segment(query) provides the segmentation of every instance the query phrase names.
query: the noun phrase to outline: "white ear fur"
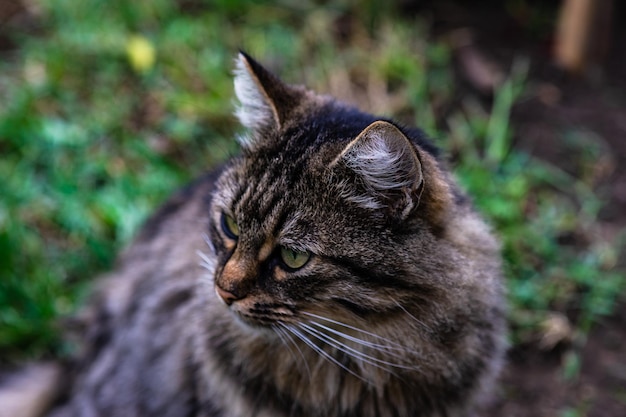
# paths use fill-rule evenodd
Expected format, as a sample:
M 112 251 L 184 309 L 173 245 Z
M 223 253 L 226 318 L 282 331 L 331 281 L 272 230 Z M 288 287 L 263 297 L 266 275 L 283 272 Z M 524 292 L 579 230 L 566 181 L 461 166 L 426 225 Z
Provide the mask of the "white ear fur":
M 247 58 L 244 54 L 240 53 L 236 60 L 235 76 L 234 81 L 235 94 L 240 104 L 236 109 L 235 113 L 242 125 L 251 130 L 255 130 L 262 126 L 266 126 L 278 123 L 278 119 L 274 105 L 261 85 L 259 80 L 252 70 L 249 62 Z M 251 138 L 245 136 L 238 139 L 242 145 L 251 145 Z
M 347 146 L 338 158 L 361 178 L 363 184 L 367 190 L 367 195 L 359 194 L 355 186 L 350 192 L 346 193 L 346 183 L 342 187 L 342 194 L 350 200 L 370 209 L 376 209 L 385 206 L 390 206 L 401 211 L 401 217 L 406 217 L 417 202 L 415 196 L 423 180 L 421 164 L 417 156 L 416 149 L 406 136 L 396 127 L 390 123 L 382 121 L 377 121 L 368 126 L 362 133 Z

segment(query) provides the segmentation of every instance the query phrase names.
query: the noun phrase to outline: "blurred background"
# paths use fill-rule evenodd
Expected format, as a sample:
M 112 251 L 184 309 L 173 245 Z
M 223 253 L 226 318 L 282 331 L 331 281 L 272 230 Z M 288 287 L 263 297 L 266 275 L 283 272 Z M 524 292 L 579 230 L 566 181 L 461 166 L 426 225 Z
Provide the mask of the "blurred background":
M 626 416 L 626 233 L 626 77 L 624 4 L 607 0 L 506 0 L 477 2 L 456 0 L 336 1 L 290 0 L 264 2 L 257 0 L 0 0 L 0 366 L 69 354 L 73 347 L 60 339 L 59 323 L 78 308 L 99 272 L 106 271 L 151 211 L 179 186 L 238 151 L 234 138 L 241 130 L 233 116 L 232 62 L 239 48 L 247 51 L 289 82 L 303 84 L 369 110 L 422 128 L 444 152 L 454 172 L 501 237 L 510 304 L 509 362 L 491 416 Z

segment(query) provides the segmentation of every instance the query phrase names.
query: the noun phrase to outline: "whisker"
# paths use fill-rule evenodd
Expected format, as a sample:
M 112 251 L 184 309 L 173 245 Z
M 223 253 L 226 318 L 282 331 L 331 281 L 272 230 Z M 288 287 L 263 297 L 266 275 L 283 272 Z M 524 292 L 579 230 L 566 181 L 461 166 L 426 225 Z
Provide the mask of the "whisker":
M 276 333 L 280 340 L 283 345 L 287 348 L 295 362 L 297 362 L 297 359 L 295 353 L 292 349 L 289 342 L 287 337 L 281 328 L 274 324 L 272 326 L 271 325 L 272 329 Z
M 350 341 L 354 342 L 363 346 L 371 348 L 397 358 L 404 358 L 403 354 L 397 352 L 411 353 L 415 354 L 418 353 L 404 346 L 390 346 L 386 344 L 375 343 L 352 336 L 337 330 L 314 321 L 310 321 L 308 322 L 328 332 L 336 335 Z M 382 338 L 386 341 L 388 339 Z
M 386 371 L 393 374 L 393 372 L 377 363 L 378 360 L 357 350 L 346 345 L 331 337 L 304 324 L 299 325 L 306 332 L 312 336 L 334 348 L 344 353 L 358 361 L 366 363 Z
M 338 366 L 347 372 L 351 374 L 362 381 L 367 382 L 364 378 L 348 368 L 331 355 L 318 346 L 305 335 L 297 329 L 287 325 L 283 324 L 283 327 L 300 339 L 300 340 L 325 359 Z
M 397 301 L 395 299 L 391 299 L 401 310 L 409 316 L 412 320 L 418 324 L 425 330 L 429 332 L 431 331 L 431 330 L 427 324 L 420 320 L 411 313 L 403 306 Z
M 272 327 L 276 332 L 280 339 L 290 352 L 294 358 L 294 362 L 298 362 L 297 356 L 293 350 L 289 345 L 293 345 L 299 353 L 306 370 L 310 381 L 312 379 L 310 369 L 307 361 L 302 351 L 298 345 L 293 339 L 290 333 L 283 328 L 278 325 L 273 325 Z M 282 324 L 281 322 L 277 324 Z
M 393 345 L 400 348 L 400 349 L 405 350 L 405 346 L 381 336 L 371 332 L 349 325 L 326 317 L 311 313 L 307 312 L 303 312 L 301 313 L 322 320 L 344 327 L 367 335 L 385 342 L 389 345 Z
M 213 243 L 210 239 L 208 235 L 205 233 L 204 232 L 202 236 L 204 241 L 210 249 L 212 253 L 216 253 L 215 247 Z
M 355 359 L 357 359 L 395 375 L 393 371 L 387 367 L 391 367 L 402 369 L 413 370 L 417 369 L 416 367 L 390 362 L 367 354 L 349 346 L 323 332 L 315 329 L 301 322 L 300 326 L 308 333 L 333 347 L 342 351 Z
M 210 271 L 212 271 L 214 266 L 214 261 L 206 254 L 199 250 L 195 252 L 201 259 L 200 266 Z

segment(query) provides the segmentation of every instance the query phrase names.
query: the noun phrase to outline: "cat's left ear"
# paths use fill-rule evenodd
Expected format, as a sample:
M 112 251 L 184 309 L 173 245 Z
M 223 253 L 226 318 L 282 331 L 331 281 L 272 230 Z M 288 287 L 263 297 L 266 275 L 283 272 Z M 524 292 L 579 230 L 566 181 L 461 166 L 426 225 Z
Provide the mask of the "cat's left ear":
M 293 109 L 297 108 L 303 96 L 303 90 L 287 85 L 244 52 L 240 52 L 236 61 L 235 77 L 234 82 L 235 92 L 240 104 L 235 114 L 244 126 L 256 132 L 276 131 L 282 127 Z
M 394 125 L 385 121 L 378 121 L 371 124 L 360 133 L 357 138 L 348 144 L 337 159 L 357 175 L 357 184 L 361 185 L 363 189 L 344 190 L 342 194 L 349 199 L 371 209 L 390 208 L 392 212 L 404 219 L 418 203 L 423 182 L 422 165 L 415 148 L 408 138 Z
M 435 158 L 415 144 L 396 126 L 386 121 L 376 121 L 367 127 L 351 142 L 342 151 L 333 164 L 340 164 L 352 171 L 356 177 L 356 181 L 341 182 L 338 186 L 343 197 L 358 204 L 367 209 L 385 210 L 400 220 L 406 219 L 418 205 L 423 208 L 419 211 L 435 224 L 440 224 L 451 199 L 449 186 Z

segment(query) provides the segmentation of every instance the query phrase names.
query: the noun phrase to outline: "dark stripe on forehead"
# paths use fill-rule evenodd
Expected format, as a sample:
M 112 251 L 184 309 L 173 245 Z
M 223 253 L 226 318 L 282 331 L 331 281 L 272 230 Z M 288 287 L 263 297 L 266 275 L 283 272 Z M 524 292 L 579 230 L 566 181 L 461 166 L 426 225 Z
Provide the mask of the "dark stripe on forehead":
M 249 205 L 252 205 L 252 213 L 256 213 L 258 209 L 259 199 L 259 191 L 265 191 L 265 187 L 263 185 L 264 180 L 270 173 L 251 166 L 252 165 L 248 160 L 248 166 L 242 166 L 237 173 L 235 178 L 237 185 L 237 191 L 233 195 L 233 199 L 232 203 L 233 209 L 236 208 L 245 212 L 251 211 Z
M 277 192 L 273 191 L 267 191 L 264 197 L 264 201 L 258 206 L 257 210 L 257 214 L 262 224 L 266 224 L 269 220 L 273 224 L 271 217 L 279 210 L 284 207 L 284 193 Z
M 285 202 L 278 213 L 273 213 L 276 220 L 275 221 L 271 232 L 273 236 L 278 236 L 280 231 L 282 230 L 289 215 L 290 214 L 286 208 L 288 206 Z
M 240 202 L 241 205 L 254 212 L 262 221 L 276 211 L 277 206 L 286 206 L 279 203 L 292 193 L 291 192 L 302 178 L 310 155 L 302 154 L 289 155 L 290 160 L 286 160 L 287 155 L 274 159 L 276 162 L 267 166 L 260 178 L 259 181 L 251 182 L 246 188 L 254 187 L 254 191 L 245 200 Z
M 230 202 L 231 210 L 235 211 L 235 208 L 239 203 L 248 188 L 247 184 L 245 183 L 245 179 L 242 179 L 239 172 L 235 177 L 235 186 L 236 188 L 232 194 L 232 201 Z
M 279 169 L 275 169 L 271 170 L 267 170 L 257 185 L 256 191 L 252 194 L 251 201 L 247 203 L 252 205 L 250 208 L 255 209 L 261 219 L 265 219 L 273 207 L 277 205 L 281 198 L 286 192 L 282 174 Z
M 237 204 L 238 208 L 241 212 L 245 213 L 245 217 L 257 225 L 257 227 L 264 223 L 268 209 L 276 204 L 276 195 L 269 190 L 265 181 L 255 181 L 253 178 L 252 181 L 248 182 L 244 188 L 246 190 Z

